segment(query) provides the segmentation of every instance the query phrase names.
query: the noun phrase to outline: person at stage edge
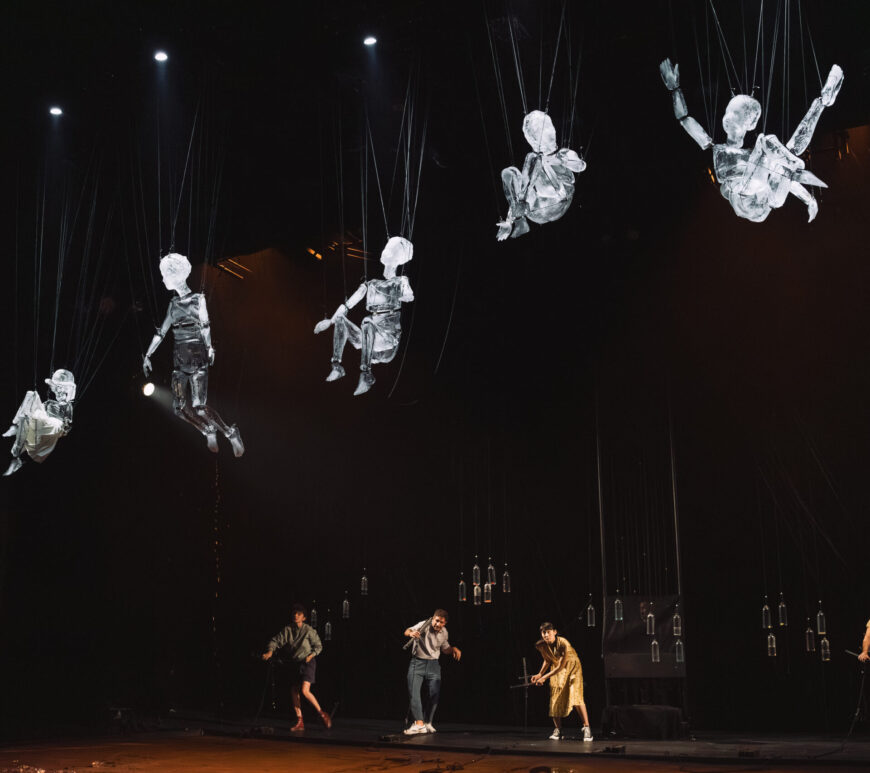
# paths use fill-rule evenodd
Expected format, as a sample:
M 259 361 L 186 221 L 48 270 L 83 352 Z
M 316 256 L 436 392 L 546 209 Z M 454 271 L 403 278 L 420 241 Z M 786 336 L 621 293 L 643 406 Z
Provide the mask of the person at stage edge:
M 300 697 L 300 692 L 311 704 L 318 713 L 327 728 L 332 726 L 331 716 L 323 711 L 311 690 L 311 686 L 315 683 L 316 667 L 316 658 L 322 651 L 323 647 L 317 631 L 306 623 L 307 611 L 301 604 L 294 604 L 291 610 L 293 621 L 269 641 L 267 650 L 262 656 L 262 660 L 269 660 L 276 650 L 282 650 L 281 654 L 293 663 L 291 694 L 297 721 L 290 731 L 303 731 L 304 727 Z
M 563 737 L 561 731 L 561 719 L 569 715 L 573 707 L 583 719 L 583 742 L 589 742 L 593 740 L 590 729 L 587 712 L 584 700 L 582 667 L 576 652 L 568 640 L 560 636 L 552 623 L 545 622 L 540 625 L 541 639 L 536 644 L 536 648 L 542 655 L 543 661 L 540 671 L 530 679 L 531 683 L 537 685 L 543 685 L 549 678 L 550 684 L 549 714 L 553 720 L 555 728 L 549 740 L 559 740 Z
M 870 661 L 870 620 L 868 620 L 865 633 L 862 644 L 862 650 L 858 657 L 861 662 L 866 662 Z
M 432 724 L 440 693 L 441 677 L 439 658 L 441 654 L 450 655 L 458 662 L 461 657 L 461 651 L 456 647 L 449 644 L 446 626 L 449 614 L 443 609 L 436 609 L 431 618 L 421 621 L 405 630 L 403 634 L 411 639 L 412 653 L 407 674 L 407 680 L 410 702 L 410 712 L 414 722 L 403 732 L 408 735 L 437 732 Z M 425 682 L 427 697 L 425 710 L 421 702 L 421 688 Z

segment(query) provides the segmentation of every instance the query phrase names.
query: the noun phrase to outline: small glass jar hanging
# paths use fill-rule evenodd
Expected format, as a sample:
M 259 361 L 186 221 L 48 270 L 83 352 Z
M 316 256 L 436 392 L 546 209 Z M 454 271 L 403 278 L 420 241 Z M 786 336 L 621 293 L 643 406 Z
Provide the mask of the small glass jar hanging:
M 505 564 L 505 569 L 502 578 L 502 593 L 511 593 L 511 579 L 506 562 Z
M 771 611 L 767 602 L 767 596 L 765 596 L 765 602 L 762 609 L 762 629 L 768 629 L 772 628 Z
M 482 590 L 480 584 L 475 584 L 473 587 L 473 604 L 476 606 L 480 606 L 482 603 Z
M 460 573 L 460 579 L 458 585 L 458 602 L 467 602 L 467 589 L 466 584 L 463 573 Z
M 821 601 L 819 601 L 819 609 L 817 613 L 816 620 L 816 631 L 819 636 L 826 636 L 826 617 L 821 607 Z
M 492 584 L 488 582 L 484 585 L 483 599 L 485 604 L 489 604 L 492 603 Z
M 675 659 L 677 663 L 685 663 L 685 651 L 684 644 L 682 640 L 678 638 L 675 643 Z
M 592 594 L 589 594 L 589 600 L 586 609 L 586 623 L 587 627 L 591 628 L 596 627 L 596 613 L 595 608 L 592 602 Z
M 784 599 L 783 593 L 781 591 L 780 596 L 780 600 L 778 606 L 778 620 L 779 626 L 784 627 L 788 626 L 787 609 Z
M 309 621 L 311 626 L 316 629 L 318 625 L 318 614 L 317 610 L 315 606 L 316 600 L 313 600 L 310 612 Z
M 810 619 L 807 617 L 807 627 L 805 633 L 805 645 L 807 653 L 814 653 L 816 650 L 816 638 L 815 633 L 810 624 Z
M 496 584 L 496 571 L 494 566 L 492 562 L 492 558 L 490 556 L 489 561 L 487 568 L 487 583 L 494 587 Z
M 650 602 L 649 612 L 647 614 L 645 619 L 646 627 L 646 634 L 651 636 L 655 636 L 655 616 L 653 610 L 653 602 Z
M 672 618 L 672 633 L 675 638 L 679 639 L 682 635 L 682 619 L 679 613 L 679 606 L 680 605 L 676 604 L 674 614 Z
M 618 622 L 623 621 L 623 602 L 619 596 L 619 592 L 617 589 L 617 594 L 614 600 L 614 620 Z
M 653 638 L 651 644 L 651 659 L 653 663 L 658 663 L 661 661 L 660 648 L 659 644 L 656 638 Z
M 481 571 L 477 559 L 477 555 L 475 555 L 475 562 L 472 569 L 472 582 L 474 586 L 480 586 L 481 582 Z
M 361 578 L 360 588 L 360 592 L 362 596 L 368 596 L 368 580 L 365 568 L 363 570 L 363 574 Z
M 323 637 L 325 641 L 332 641 L 332 624 L 329 618 L 329 610 L 327 610 L 327 620 L 324 626 L 324 637 Z
M 767 653 L 769 657 L 776 657 L 777 653 L 776 642 L 776 637 L 772 632 L 767 635 Z
M 830 644 L 828 639 L 826 636 L 821 639 L 819 648 L 820 650 L 821 659 L 823 662 L 827 662 L 831 660 Z
M 350 615 L 350 604 L 347 591 L 346 590 L 344 599 L 342 602 L 342 619 L 349 619 Z

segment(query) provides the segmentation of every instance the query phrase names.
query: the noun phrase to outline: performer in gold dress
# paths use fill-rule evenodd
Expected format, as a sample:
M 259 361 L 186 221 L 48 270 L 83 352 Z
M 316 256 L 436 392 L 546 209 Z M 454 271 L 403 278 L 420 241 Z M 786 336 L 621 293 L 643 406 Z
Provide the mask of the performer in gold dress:
M 542 639 L 535 645 L 544 659 L 539 673 L 531 677 L 532 684 L 541 685 L 549 679 L 550 683 L 550 694 L 549 713 L 553 720 L 555 727 L 550 740 L 561 740 L 561 719 L 568 716 L 574 707 L 583 719 L 583 741 L 589 742 L 593 740 L 589 726 L 588 716 L 584 700 L 582 668 L 577 654 L 568 640 L 560 636 L 552 623 L 544 622 L 540 627 Z

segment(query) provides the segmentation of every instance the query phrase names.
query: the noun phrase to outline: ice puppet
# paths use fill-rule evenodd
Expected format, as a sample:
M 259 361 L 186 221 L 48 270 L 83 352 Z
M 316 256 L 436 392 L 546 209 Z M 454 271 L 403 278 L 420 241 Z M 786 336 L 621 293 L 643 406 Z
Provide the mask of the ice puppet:
M 414 301 L 414 296 L 407 275 L 396 275 L 396 267 L 413 259 L 413 244 L 403 237 L 394 236 L 389 239 L 381 255 L 380 262 L 384 265 L 383 279 L 374 279 L 363 282 L 349 298 L 339 306 L 332 317 L 318 322 L 314 329 L 315 334 L 321 333 L 330 327 L 334 327 L 332 367 L 325 381 L 334 381 L 346 375 L 341 360 L 346 343 L 350 342 L 354 348 L 361 350 L 360 375 L 354 395 L 359 395 L 368 391 L 376 382 L 371 370 L 373 364 L 391 362 L 398 350 L 401 333 L 401 303 Z M 357 304 L 365 296 L 368 316 L 364 317 L 360 328 L 347 318 L 347 312 Z
M 210 451 L 218 453 L 217 432 L 221 432 L 230 442 L 235 456 L 241 457 L 245 451 L 238 427 L 228 425 L 213 408 L 207 405 L 208 369 L 214 362 L 215 351 L 212 345 L 209 319 L 205 296 L 201 293 L 193 293 L 187 285 L 187 279 L 191 271 L 191 264 L 185 256 L 177 253 L 169 253 L 160 260 L 159 267 L 165 287 L 176 294 L 170 301 L 165 319 L 154 335 L 143 360 L 143 372 L 147 378 L 152 370 L 150 356 L 156 351 L 171 326 L 174 338 L 173 369 L 171 383 L 174 410 L 177 416 L 190 423 L 205 436 Z
M 514 167 L 504 168 L 501 174 L 504 190 L 509 206 L 505 220 L 498 223 L 497 240 L 502 241 L 510 237 L 515 238 L 529 232 L 528 220 L 540 224 L 555 221 L 562 217 L 572 202 L 574 191 L 574 174 L 586 170 L 586 162 L 574 151 L 567 148 L 558 149 L 555 129 L 551 119 L 545 112 L 535 110 L 526 115 L 523 121 L 523 134 L 533 150 L 526 155 L 522 171 Z
M 727 105 L 722 121 L 727 137 L 726 143 L 716 144 L 696 120 L 688 115 L 686 103 L 679 84 L 679 67 L 666 58 L 660 65 L 660 72 L 666 86 L 672 94 L 674 114 L 686 131 L 703 150 L 712 147 L 714 169 L 722 196 L 728 200 L 737 215 L 754 222 L 764 222 L 771 210 L 783 206 L 790 192 L 806 204 L 811 222 L 816 216 L 819 204 L 803 184 L 827 188 L 825 183 L 805 168 L 804 162 L 798 157 L 807 149 L 823 109 L 833 104 L 843 82 L 843 71 L 837 64 L 832 67 L 819 97 L 814 100 L 792 136 L 785 145 L 774 135 L 759 134 L 752 149 L 743 147 L 745 135 L 756 127 L 761 114 L 761 106 L 758 100 L 743 94 L 735 95 Z
M 54 399 L 47 399 L 44 404 L 36 391 L 27 391 L 25 396 L 12 421 L 10 428 L 4 433 L 3 437 L 14 437 L 11 453 L 12 459 L 4 475 L 10 475 L 22 467 L 21 455 L 26 452 L 34 462 L 43 462 L 54 448 L 60 438 L 69 434 L 72 426 L 73 412 L 73 403 L 76 393 L 76 386 L 73 373 L 65 369 L 58 369 L 45 381 L 54 395 Z

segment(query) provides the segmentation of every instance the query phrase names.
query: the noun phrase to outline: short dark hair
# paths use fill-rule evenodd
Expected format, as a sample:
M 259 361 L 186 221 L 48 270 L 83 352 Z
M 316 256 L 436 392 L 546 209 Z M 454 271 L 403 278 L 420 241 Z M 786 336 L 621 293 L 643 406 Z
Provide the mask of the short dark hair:
M 445 622 L 447 622 L 449 618 L 448 613 L 445 609 L 440 608 L 435 610 L 433 614 L 433 618 L 438 617 L 444 618 Z
M 540 626 L 540 630 L 542 633 L 551 630 L 556 630 L 555 626 L 550 622 L 544 621 Z
M 292 605 L 291 610 L 291 615 L 295 615 L 295 613 L 300 612 L 307 618 L 308 616 L 308 612 L 306 608 L 303 604 L 297 602 Z

